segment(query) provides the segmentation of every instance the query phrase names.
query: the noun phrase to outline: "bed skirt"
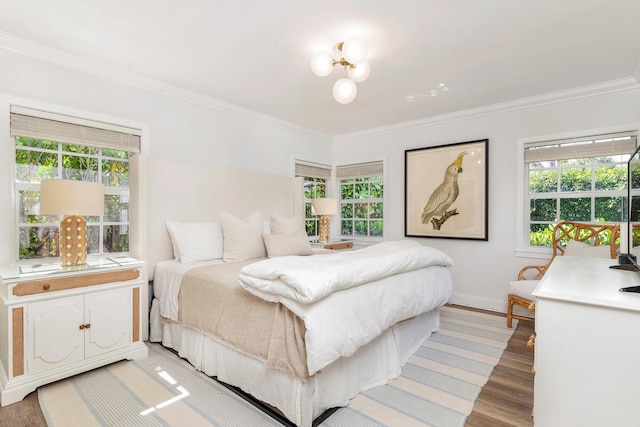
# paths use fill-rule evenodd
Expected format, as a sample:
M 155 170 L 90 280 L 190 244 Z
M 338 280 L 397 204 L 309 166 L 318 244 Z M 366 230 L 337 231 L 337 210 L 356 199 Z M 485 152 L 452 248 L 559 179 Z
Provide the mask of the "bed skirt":
M 264 362 L 239 352 L 194 329 L 173 322 L 160 319 L 157 301 L 154 299 L 151 312 L 151 325 L 150 342 L 160 342 L 165 346 L 174 349 L 197 369 L 224 382 L 237 387 L 259 400 L 280 410 L 285 417 L 300 427 L 311 427 L 313 420 L 330 408 L 346 406 L 350 400 L 362 391 L 384 384 L 389 380 L 400 375 L 401 368 L 428 337 L 440 328 L 440 316 L 437 308 L 421 315 L 394 325 L 370 343 L 362 347 L 350 357 L 342 357 L 305 382 L 282 371 L 266 368 Z

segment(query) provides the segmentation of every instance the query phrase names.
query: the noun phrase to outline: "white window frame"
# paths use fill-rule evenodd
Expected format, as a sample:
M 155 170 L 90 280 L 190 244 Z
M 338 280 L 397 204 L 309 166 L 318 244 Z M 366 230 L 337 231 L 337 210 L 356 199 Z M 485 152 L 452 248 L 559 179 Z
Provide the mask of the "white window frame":
M 84 126 L 111 131 L 130 133 L 139 137 L 137 156 L 141 156 L 148 151 L 148 125 L 123 119 L 61 107 L 29 102 L 17 102 L 9 104 L 9 113 L 23 114 L 44 119 L 53 120 L 80 126 Z M 135 201 L 132 195 L 133 187 L 142 188 L 146 186 L 143 176 L 137 171 L 132 173 L 131 166 L 131 158 L 129 158 L 129 210 L 128 226 L 129 230 L 129 249 L 126 253 L 141 258 L 145 256 L 144 241 L 146 237 L 146 233 L 142 227 L 141 214 L 146 198 L 139 194 Z M 35 259 L 42 263 L 55 262 L 58 258 L 47 257 L 43 258 L 19 259 L 19 231 L 20 223 L 17 203 L 18 197 L 18 187 L 33 190 L 39 190 L 39 184 L 15 184 L 16 168 L 15 160 L 16 150 L 15 138 L 11 135 L 11 174 L 12 200 L 14 204 L 13 232 L 14 237 L 12 247 L 13 258 L 18 264 L 33 263 Z M 102 225 L 117 225 L 122 224 L 106 221 L 101 216 L 100 225 L 100 238 L 102 239 Z M 105 194 L 122 194 L 122 190 L 115 188 L 105 189 Z M 113 256 L 117 253 L 97 253 L 89 256 L 96 257 Z M 102 148 L 119 149 L 123 151 L 128 151 L 125 146 L 120 147 L 106 145 Z M 81 141 L 73 144 L 84 145 Z M 56 141 L 66 143 L 73 143 L 68 141 Z M 27 137 L 31 135 L 20 135 Z
M 365 161 L 361 160 L 352 162 L 346 162 L 335 166 L 336 170 L 343 167 L 356 167 L 360 165 L 375 164 L 382 164 L 382 175 L 383 195 L 382 199 L 372 199 L 381 201 L 383 205 L 382 221 L 383 223 L 383 233 L 382 237 L 374 236 L 375 237 L 368 236 L 342 235 L 341 218 L 342 197 L 341 186 L 341 179 L 336 171 L 335 184 L 337 197 L 339 204 L 338 214 L 333 220 L 331 225 L 332 229 L 338 230 L 339 237 L 352 240 L 362 244 L 373 244 L 384 241 L 385 237 L 388 232 L 388 227 L 386 221 L 388 217 L 387 208 L 387 161 L 385 157 Z
M 325 179 L 324 185 L 325 187 L 325 197 L 331 197 L 333 184 L 333 166 L 300 160 L 294 160 L 294 176 L 303 178 L 308 177 L 321 179 Z M 305 198 L 303 193 L 303 212 L 305 216 L 305 232 L 307 222 L 312 221 L 316 223 L 315 229 L 319 230 L 319 215 L 306 216 L 306 208 L 307 204 L 311 204 L 312 199 Z M 309 238 L 313 239 L 317 239 L 318 235 L 308 235 Z
M 517 257 L 548 259 L 551 253 L 551 248 L 545 247 L 536 247 L 530 246 L 529 225 L 529 201 L 528 192 L 529 188 L 528 171 L 525 162 L 525 146 L 533 143 L 547 141 L 577 138 L 585 138 L 597 135 L 610 134 L 622 132 L 633 131 L 637 133 L 640 128 L 639 124 L 606 127 L 587 130 L 521 138 L 517 139 L 517 191 L 516 222 L 517 228 L 515 253 Z

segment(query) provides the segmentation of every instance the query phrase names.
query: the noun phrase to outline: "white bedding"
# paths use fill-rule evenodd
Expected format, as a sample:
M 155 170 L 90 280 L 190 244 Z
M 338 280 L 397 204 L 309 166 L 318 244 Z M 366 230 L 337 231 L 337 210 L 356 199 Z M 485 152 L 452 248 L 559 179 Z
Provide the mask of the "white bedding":
M 281 303 L 304 321 L 306 329 L 305 343 L 307 352 L 307 364 L 309 375 L 313 375 L 339 358 L 350 356 L 361 347 L 374 339 L 391 326 L 401 321 L 431 310 L 447 302 L 452 294 L 452 280 L 447 266 L 453 263 L 445 253 L 406 240 L 409 243 L 393 242 L 377 245 L 382 248 L 370 247 L 362 250 L 315 256 L 274 258 L 273 261 L 290 258 L 279 266 L 290 263 L 292 258 L 300 262 L 299 266 L 317 263 L 326 271 L 334 268 L 328 266 L 352 264 L 356 258 L 359 266 L 356 280 L 341 279 L 341 291 L 333 292 L 311 304 L 303 303 L 287 298 L 281 298 Z M 203 265 L 203 262 L 177 266 L 175 260 L 157 264 L 154 291 L 159 301 L 160 315 L 177 322 L 178 316 L 178 296 L 182 274 L 189 268 Z M 371 267 L 380 278 L 362 286 L 345 286 L 346 283 L 361 283 L 363 276 L 369 280 L 376 277 L 362 270 Z M 383 263 L 381 253 L 393 250 L 390 257 L 401 265 Z M 362 263 L 357 254 L 365 252 Z M 390 271 L 397 273 L 403 269 L 407 272 L 390 275 Z M 270 260 L 265 260 L 250 265 L 260 264 Z
M 308 304 L 315 302 L 335 292 L 379 280 L 393 275 L 431 266 L 453 267 L 453 262 L 449 256 L 442 251 L 408 240 L 399 240 L 380 243 L 363 249 L 339 252 L 330 255 L 308 256 L 287 256 L 272 258 L 243 267 L 239 279 L 241 284 L 246 290 L 263 299 L 268 301 L 285 303 L 291 301 Z
M 313 304 L 302 304 L 291 301 L 282 303 L 304 321 L 306 327 L 305 342 L 307 353 L 307 366 L 311 376 L 341 357 L 349 357 L 361 347 L 377 337 L 392 325 L 426 312 L 446 303 L 452 296 L 452 282 L 449 270 L 441 266 L 432 266 L 384 278 L 363 286 L 358 286 L 334 293 Z
M 238 352 L 202 333 L 171 321 L 160 321 L 157 308 L 157 300 L 154 300 L 151 316 L 152 335 L 165 346 L 177 350 L 180 356 L 190 361 L 195 368 L 226 383 L 234 385 L 261 401 L 276 407 L 294 424 L 301 427 L 311 427 L 314 420 L 328 409 L 347 405 L 351 399 L 361 392 L 386 383 L 400 374 L 401 367 L 431 334 L 439 329 L 441 319 L 437 309 L 393 326 L 380 336 L 348 358 L 341 358 L 306 382 L 280 371 L 266 368 L 262 361 Z
M 178 322 L 178 312 L 179 310 L 178 297 L 183 275 L 190 269 L 207 265 L 222 263 L 222 260 L 216 260 L 187 263 L 183 263 L 173 260 L 162 261 L 157 263 L 155 268 L 154 287 L 154 297 L 159 301 L 159 312 L 162 317 Z

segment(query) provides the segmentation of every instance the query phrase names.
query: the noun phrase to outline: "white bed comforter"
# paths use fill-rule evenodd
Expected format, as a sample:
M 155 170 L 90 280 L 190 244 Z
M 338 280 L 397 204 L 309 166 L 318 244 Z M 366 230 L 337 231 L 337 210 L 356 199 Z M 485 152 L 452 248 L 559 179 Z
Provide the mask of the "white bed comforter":
M 430 266 L 453 266 L 453 261 L 447 254 L 434 248 L 424 246 L 412 241 L 405 240 L 380 243 L 360 250 L 340 252 L 333 254 L 301 257 L 297 256 L 287 256 L 268 259 L 243 267 L 239 279 L 245 289 L 255 295 L 270 302 L 284 302 L 290 300 L 305 304 L 313 303 L 336 291 L 347 289 L 397 274 L 403 273 Z
M 303 320 L 306 328 L 305 341 L 309 374 L 312 375 L 342 356 L 347 357 L 371 341 L 392 325 L 433 309 L 447 302 L 452 294 L 452 283 L 450 271 L 446 268 L 454 265 L 452 259 L 441 251 L 410 241 L 392 241 L 378 244 L 361 250 L 340 252 L 335 254 L 303 257 L 279 257 L 258 262 L 244 267 L 239 277 L 241 285 L 248 291 L 268 301 L 280 302 Z

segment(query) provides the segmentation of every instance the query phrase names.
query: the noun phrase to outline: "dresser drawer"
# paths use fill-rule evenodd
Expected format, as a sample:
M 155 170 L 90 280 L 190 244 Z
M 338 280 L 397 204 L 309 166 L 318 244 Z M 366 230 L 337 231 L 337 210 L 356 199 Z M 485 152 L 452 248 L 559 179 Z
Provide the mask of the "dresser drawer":
M 22 282 L 13 287 L 12 292 L 14 296 L 24 296 L 52 292 L 102 284 L 119 282 L 137 279 L 140 275 L 140 271 L 136 269 L 125 270 L 110 272 L 86 274 L 75 276 L 48 278 L 25 282 Z

